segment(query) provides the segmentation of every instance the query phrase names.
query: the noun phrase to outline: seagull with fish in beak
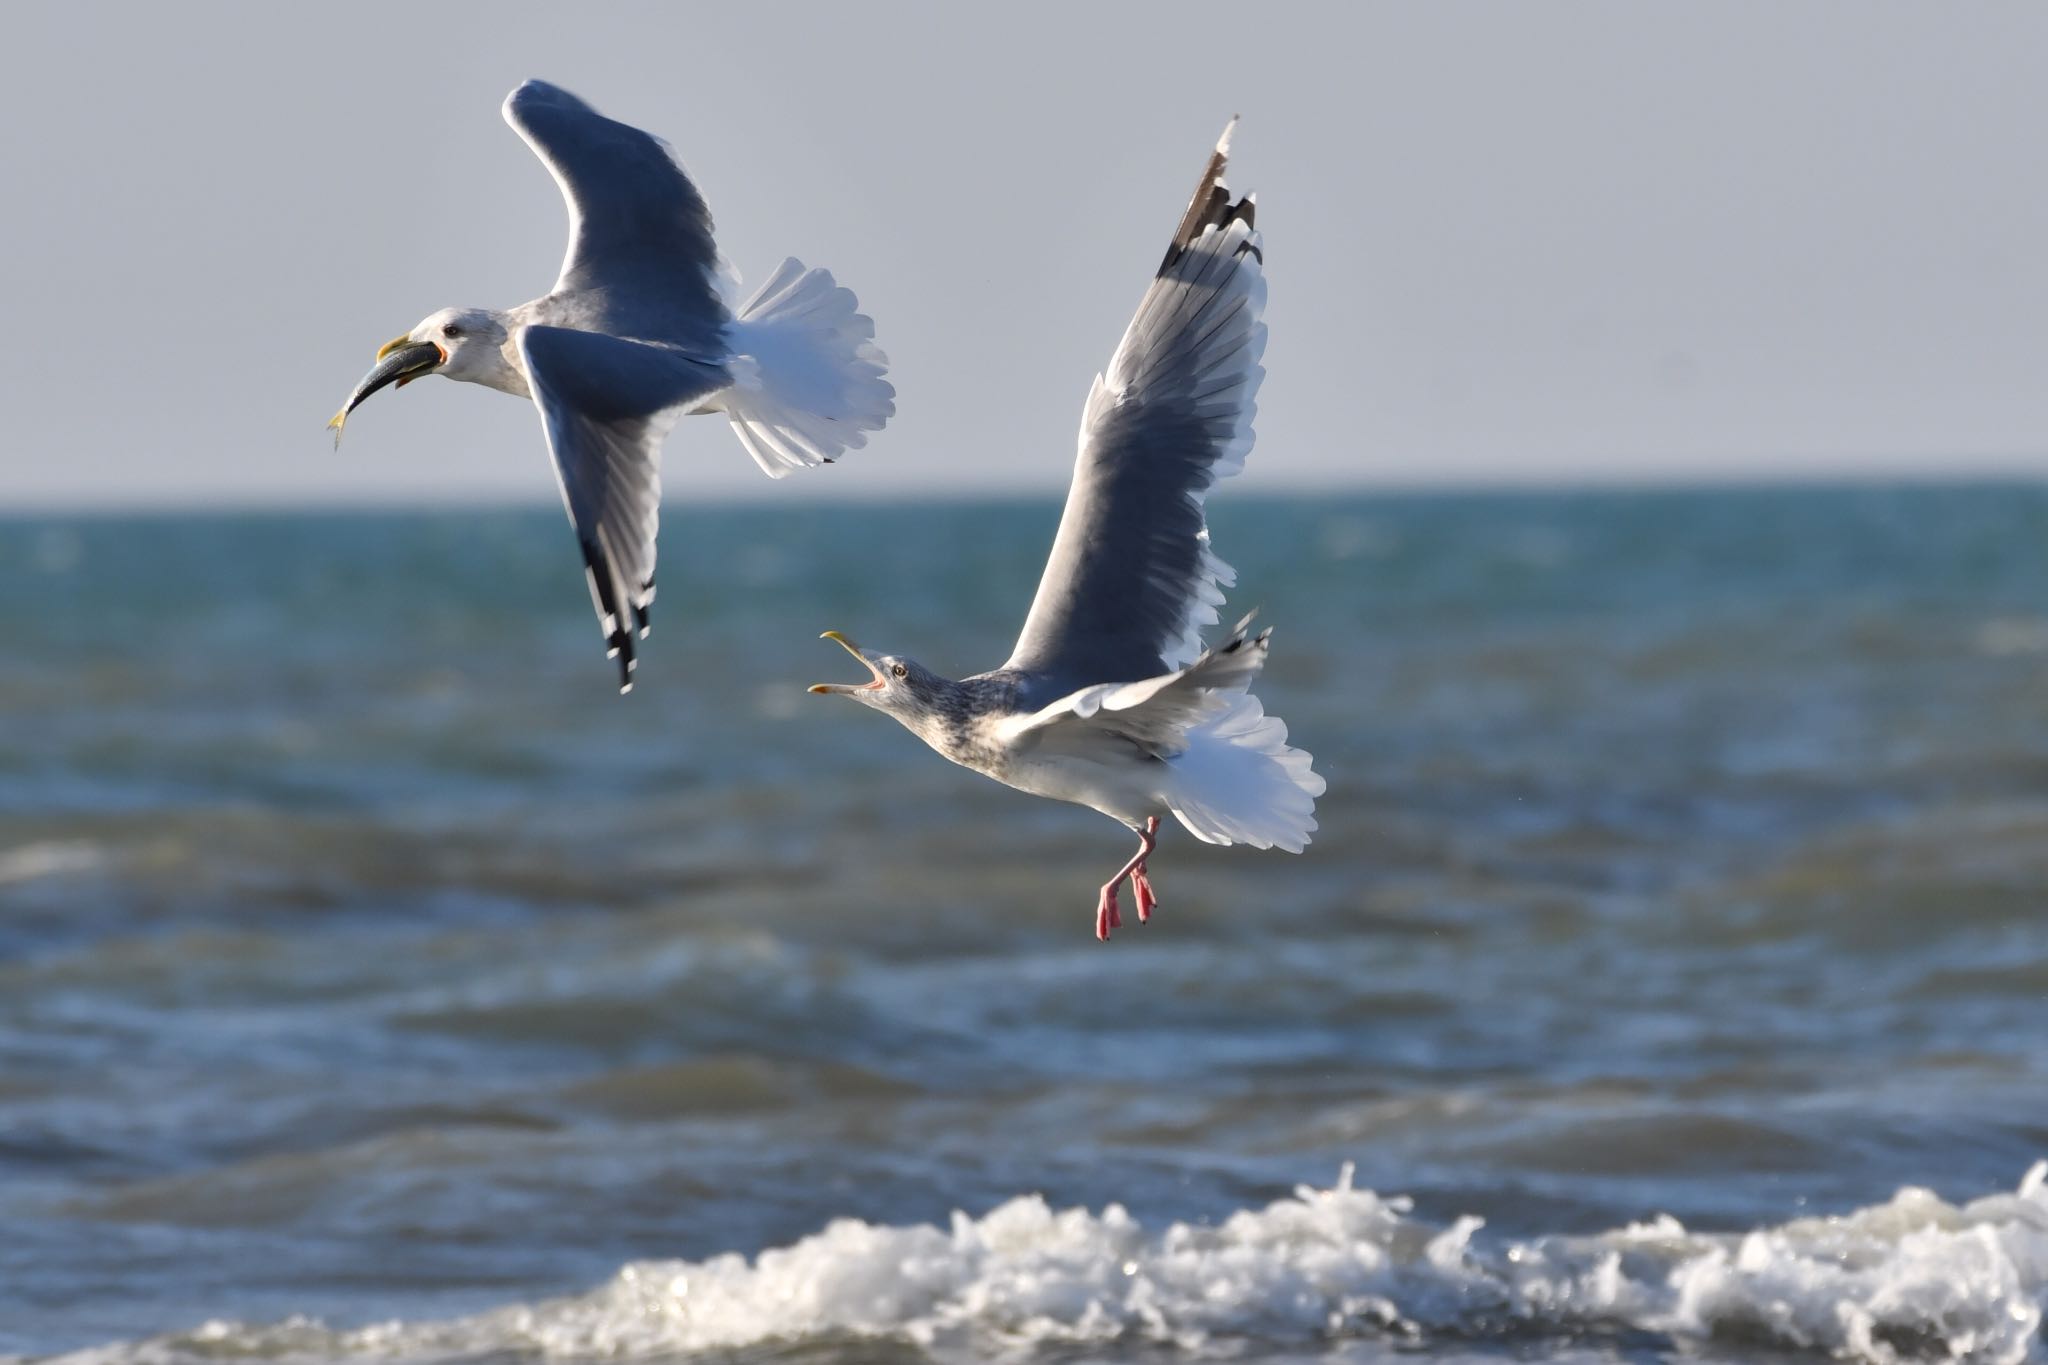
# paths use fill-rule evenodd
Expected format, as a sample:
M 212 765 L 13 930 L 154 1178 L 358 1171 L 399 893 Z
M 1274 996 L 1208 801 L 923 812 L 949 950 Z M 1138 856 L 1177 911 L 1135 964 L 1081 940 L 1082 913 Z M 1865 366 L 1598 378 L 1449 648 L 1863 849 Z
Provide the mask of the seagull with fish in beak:
M 506 98 L 502 114 L 550 170 L 568 205 L 572 233 L 560 275 L 550 294 L 508 310 L 443 309 L 377 351 L 377 362 L 329 424 L 338 444 L 349 415 L 375 393 L 431 374 L 478 384 L 535 402 L 610 656 L 617 660 L 621 692 L 630 691 L 654 596 L 661 448 L 684 414 L 724 412 L 742 446 L 770 477 L 839 459 L 894 415 L 893 393 L 871 321 L 829 273 L 787 258 L 747 302 L 732 310 L 708 208 L 665 142 L 602 115 L 576 96 L 543 81 L 527 81 Z
M 335 434 L 335 444 L 338 449 L 346 418 L 370 396 L 387 386 L 400 387 L 446 363 L 450 354 L 436 343 L 416 341 L 410 333 L 385 344 L 376 354 L 377 364 L 359 383 L 341 410 L 330 420 L 329 427 Z

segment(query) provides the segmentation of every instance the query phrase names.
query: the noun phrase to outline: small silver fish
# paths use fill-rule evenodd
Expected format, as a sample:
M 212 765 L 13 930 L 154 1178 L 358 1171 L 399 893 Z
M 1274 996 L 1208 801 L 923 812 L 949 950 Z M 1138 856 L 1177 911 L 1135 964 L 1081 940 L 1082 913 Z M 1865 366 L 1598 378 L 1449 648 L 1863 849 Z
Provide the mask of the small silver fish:
M 446 353 L 433 343 L 415 343 L 407 336 L 401 336 L 381 347 L 377 353 L 378 364 L 360 381 L 341 410 L 326 424 L 335 434 L 335 448 L 339 447 L 346 420 L 356 407 L 381 388 L 393 384 L 400 386 L 432 370 L 446 360 Z

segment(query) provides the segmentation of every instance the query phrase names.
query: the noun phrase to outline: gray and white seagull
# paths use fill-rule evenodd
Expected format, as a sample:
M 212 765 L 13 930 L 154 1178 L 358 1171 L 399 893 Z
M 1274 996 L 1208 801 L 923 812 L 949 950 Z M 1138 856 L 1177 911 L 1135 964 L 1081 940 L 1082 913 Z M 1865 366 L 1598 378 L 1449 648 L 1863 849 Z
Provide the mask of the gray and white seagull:
M 770 477 L 833 460 L 883 426 L 895 409 L 884 356 L 873 344 L 874 325 L 830 274 L 787 258 L 746 303 L 733 310 L 706 205 L 665 142 L 603 115 L 572 94 L 542 81 L 527 81 L 504 101 L 503 116 L 550 170 L 568 205 L 571 237 L 559 278 L 548 295 L 509 310 L 443 309 L 377 351 L 377 361 L 330 423 L 338 442 L 348 414 L 379 389 L 433 374 L 479 384 L 535 401 L 580 548 L 608 651 L 618 662 L 622 692 L 630 690 L 653 599 L 661 446 L 681 415 L 725 412 L 742 445 Z
M 1162 814 L 1169 812 L 1203 842 L 1301 851 L 1316 828 L 1313 802 L 1326 789 L 1307 752 L 1287 745 L 1287 730 L 1248 690 L 1266 660 L 1271 631 L 1250 635 L 1246 616 L 1218 646 L 1203 650 L 1201 636 L 1236 576 L 1211 550 L 1202 504 L 1215 481 L 1239 471 L 1249 449 L 1265 339 L 1263 259 L 1251 195 L 1234 201 L 1223 182 L 1234 119 L 1220 141 L 1132 323 L 1085 403 L 1073 481 L 1047 566 L 1011 659 L 993 671 L 958 680 L 941 677 L 907 657 L 863 649 L 836 631 L 825 632 L 868 667 L 866 684 L 817 684 L 811 692 L 845 695 L 892 716 L 945 757 L 1020 790 L 1092 807 L 1137 832 L 1139 849 L 1098 892 L 1095 935 L 1104 940 L 1121 924 L 1118 891 L 1129 880 L 1142 922 L 1158 903 L 1147 873 Z

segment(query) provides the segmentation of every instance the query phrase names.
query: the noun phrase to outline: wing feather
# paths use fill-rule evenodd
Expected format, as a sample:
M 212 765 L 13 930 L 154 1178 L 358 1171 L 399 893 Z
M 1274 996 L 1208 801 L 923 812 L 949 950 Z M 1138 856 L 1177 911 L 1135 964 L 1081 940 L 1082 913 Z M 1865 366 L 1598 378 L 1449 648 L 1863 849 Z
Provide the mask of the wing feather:
M 558 184 L 568 207 L 571 232 L 555 294 L 578 295 L 590 314 L 582 321 L 617 335 L 669 342 L 708 360 L 722 359 L 728 313 L 721 291 L 721 270 L 709 209 L 666 143 L 646 132 L 601 115 L 575 95 L 543 81 L 528 80 L 506 98 L 503 117 L 540 158 Z
M 1234 200 L 1224 184 L 1230 129 L 1225 130 L 1147 293 L 1104 373 L 1096 378 L 1084 410 L 1074 477 L 1052 551 L 1019 640 L 1005 668 L 1047 678 L 1054 689 L 1145 679 L 1178 669 L 1199 656 L 1201 628 L 1214 623 L 1233 573 L 1210 549 L 1202 501 L 1216 480 L 1238 472 L 1250 447 L 1265 336 L 1263 259 L 1252 197 Z
M 522 356 L 581 553 L 608 654 L 618 660 L 622 691 L 630 691 L 637 662 L 636 638 L 647 635 L 653 598 L 660 493 L 659 452 L 666 435 L 685 407 L 728 382 L 724 369 L 695 362 L 667 348 L 562 328 L 528 327 L 519 336 Z
M 1232 706 L 1234 696 L 1245 692 L 1263 667 L 1270 648 L 1270 630 L 1251 635 L 1249 614 L 1235 626 L 1228 639 L 1181 669 L 1136 681 L 1096 684 L 1073 691 L 1034 712 L 1020 713 L 999 723 L 999 739 L 1008 746 L 1060 744 L 1063 736 L 1081 731 L 1100 732 L 1125 740 L 1151 756 L 1170 759 L 1185 751 L 1189 730 Z

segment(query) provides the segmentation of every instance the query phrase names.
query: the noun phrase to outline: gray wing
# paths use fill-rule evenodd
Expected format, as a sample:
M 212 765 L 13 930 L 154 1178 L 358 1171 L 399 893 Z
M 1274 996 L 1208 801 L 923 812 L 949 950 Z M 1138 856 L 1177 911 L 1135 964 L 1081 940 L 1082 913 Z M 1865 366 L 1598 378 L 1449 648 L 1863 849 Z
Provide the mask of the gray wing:
M 570 239 L 555 293 L 579 294 L 592 313 L 582 320 L 598 330 L 679 345 L 706 359 L 722 359 L 728 313 L 717 286 L 718 259 L 709 210 L 667 145 L 652 135 L 599 114 L 575 95 L 542 81 L 529 80 L 506 97 L 503 116 L 544 162 L 562 190 L 570 216 Z
M 1226 640 L 1183 668 L 1135 681 L 1094 684 L 1067 694 L 1033 712 L 1017 713 L 998 722 L 996 734 L 1007 747 L 1018 748 L 1028 743 L 1038 749 L 1099 745 L 1101 741 L 1076 735 L 1100 735 L 1118 739 L 1151 757 L 1172 758 L 1186 751 L 1188 730 L 1229 706 L 1225 694 L 1246 692 L 1264 665 L 1270 645 L 1270 630 L 1250 635 L 1251 614 L 1239 621 Z
M 1231 129 L 1227 127 L 1152 283 L 1105 373 L 1097 377 L 1085 407 L 1074 477 L 1050 558 L 1013 655 L 1004 667 L 1036 675 L 1055 693 L 1096 683 L 1138 680 L 1174 670 L 1200 654 L 1200 628 L 1214 622 L 1233 573 L 1210 549 L 1202 501 L 1216 480 L 1239 471 L 1250 445 L 1266 330 L 1259 320 L 1266 294 L 1252 197 L 1234 201 L 1223 183 Z
M 729 382 L 723 368 L 696 362 L 669 349 L 587 332 L 539 326 L 525 328 L 518 340 L 533 396 L 540 413 L 568 512 L 578 538 L 593 600 L 610 655 L 618 660 L 622 693 L 630 690 L 637 661 L 636 637 L 647 635 L 654 585 L 659 494 L 659 451 L 669 431 L 686 406 Z

